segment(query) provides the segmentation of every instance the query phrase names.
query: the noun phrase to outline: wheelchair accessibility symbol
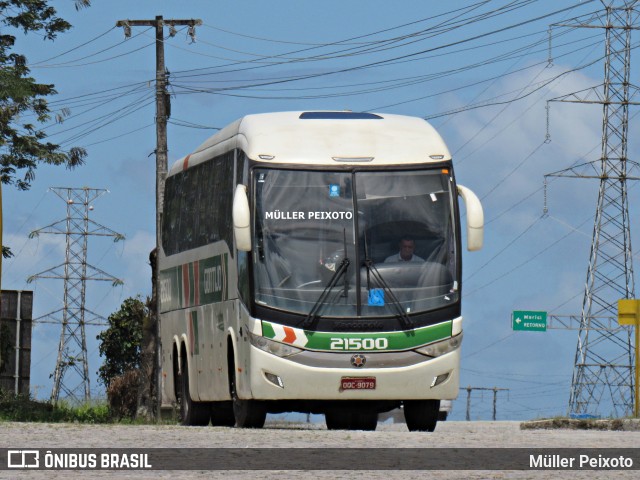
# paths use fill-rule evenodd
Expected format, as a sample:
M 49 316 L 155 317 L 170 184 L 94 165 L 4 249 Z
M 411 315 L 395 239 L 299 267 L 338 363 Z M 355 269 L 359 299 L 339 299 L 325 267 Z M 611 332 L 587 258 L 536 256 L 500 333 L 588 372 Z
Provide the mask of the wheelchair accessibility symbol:
M 384 293 L 384 289 L 370 289 L 368 297 L 368 306 L 385 306 Z

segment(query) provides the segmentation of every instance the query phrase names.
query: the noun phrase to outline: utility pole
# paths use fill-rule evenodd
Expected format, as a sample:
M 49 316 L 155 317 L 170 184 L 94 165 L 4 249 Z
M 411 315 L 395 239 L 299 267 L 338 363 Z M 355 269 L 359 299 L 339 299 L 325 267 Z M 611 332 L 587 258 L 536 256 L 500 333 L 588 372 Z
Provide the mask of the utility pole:
M 65 393 L 67 398 L 77 403 L 88 402 L 90 398 L 90 383 L 85 330 L 85 325 L 102 325 L 106 323 L 103 317 L 85 308 L 86 284 L 87 280 L 111 281 L 114 286 L 122 284 L 122 281 L 87 263 L 88 236 L 99 236 L 114 237 L 114 241 L 123 240 L 124 236 L 89 219 L 89 212 L 93 210 L 92 202 L 108 191 L 103 189 L 55 187 L 51 190 L 66 204 L 67 214 L 66 218 L 30 233 L 29 238 L 35 238 L 41 233 L 66 235 L 66 247 L 65 262 L 28 278 L 29 283 L 38 278 L 64 279 L 64 299 L 63 308 L 38 318 L 34 322 L 46 323 L 46 318 L 51 318 L 54 323 L 61 323 L 62 327 L 61 331 L 51 399 L 53 403 L 57 403 L 61 392 Z M 55 315 L 62 311 L 62 321 L 58 320 Z M 71 377 L 80 377 L 79 383 Z M 84 389 L 83 396 L 79 393 Z
M 599 28 L 605 31 L 605 51 L 604 82 L 598 86 L 556 98 L 550 101 L 603 105 L 601 159 L 545 175 L 545 186 L 547 177 L 591 178 L 600 182 L 591 247 L 581 314 L 579 318 L 579 331 L 569 403 L 569 414 L 590 415 L 598 414 L 604 400 L 610 400 L 611 414 L 617 418 L 632 414 L 634 402 L 634 368 L 632 360 L 631 329 L 617 323 L 617 300 L 635 298 L 635 293 L 627 190 L 627 181 L 640 179 L 629 174 L 640 167 L 627 156 L 627 138 L 629 130 L 629 107 L 640 103 L 633 101 L 640 89 L 630 81 L 631 59 L 631 31 L 640 29 L 637 25 L 640 13 L 636 8 L 637 0 L 601 0 L 605 9 L 555 26 L 578 28 Z M 574 317 L 565 317 L 571 323 Z
M 164 42 L 164 27 L 169 26 L 169 36 L 173 37 L 176 33 L 175 26 L 188 26 L 191 39 L 195 42 L 195 27 L 203 24 L 201 19 L 171 19 L 165 20 L 161 15 L 152 20 L 119 20 L 115 26 L 124 28 L 125 37 L 130 38 L 132 26 L 142 26 L 155 27 L 156 47 L 156 205 L 156 260 L 161 241 L 161 226 L 164 192 L 164 183 L 168 169 L 168 161 L 167 120 L 170 115 L 170 97 L 167 91 L 168 78 L 169 74 L 165 65 Z M 152 301 L 155 311 L 150 312 L 151 327 L 150 332 L 154 338 L 143 338 L 142 351 L 152 354 L 153 358 L 143 358 L 142 374 L 147 376 L 139 397 L 139 408 L 146 410 L 147 415 L 152 414 L 154 409 L 156 417 L 160 418 L 160 410 L 161 396 L 159 390 L 161 372 L 159 367 L 161 360 L 161 347 L 159 337 L 159 324 L 160 296 L 158 291 L 159 281 L 159 271 L 157 264 L 153 274 L 152 293 Z
M 485 391 L 493 391 L 493 403 L 492 420 L 496 422 L 497 414 L 497 393 L 500 391 L 509 391 L 509 389 L 503 388 L 491 387 L 493 388 L 485 387 L 476 387 L 466 386 L 467 396 L 467 401 L 466 420 L 470 421 L 471 395 L 472 390 Z

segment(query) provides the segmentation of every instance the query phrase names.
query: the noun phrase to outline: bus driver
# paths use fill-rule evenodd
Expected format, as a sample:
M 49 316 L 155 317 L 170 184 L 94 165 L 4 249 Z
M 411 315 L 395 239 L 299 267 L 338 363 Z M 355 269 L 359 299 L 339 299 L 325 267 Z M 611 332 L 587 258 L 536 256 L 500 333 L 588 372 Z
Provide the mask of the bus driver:
M 415 248 L 415 241 L 412 237 L 408 236 L 404 236 L 400 239 L 399 246 L 399 252 L 386 258 L 383 263 L 387 263 L 410 262 L 424 262 L 424 259 L 414 254 Z

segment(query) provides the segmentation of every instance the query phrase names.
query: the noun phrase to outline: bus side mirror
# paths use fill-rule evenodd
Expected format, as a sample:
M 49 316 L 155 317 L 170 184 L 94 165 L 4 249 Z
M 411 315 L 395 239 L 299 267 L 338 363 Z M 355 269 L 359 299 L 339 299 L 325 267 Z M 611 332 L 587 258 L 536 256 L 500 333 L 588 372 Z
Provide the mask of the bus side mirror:
M 241 251 L 251 251 L 250 209 L 247 195 L 246 186 L 238 184 L 235 191 L 232 210 L 233 218 L 234 233 L 236 248 Z
M 461 185 L 457 185 L 457 191 L 464 201 L 466 206 L 467 216 L 467 249 L 470 251 L 476 251 L 481 249 L 483 245 L 483 234 L 484 218 L 482 206 L 480 201 L 473 191 Z

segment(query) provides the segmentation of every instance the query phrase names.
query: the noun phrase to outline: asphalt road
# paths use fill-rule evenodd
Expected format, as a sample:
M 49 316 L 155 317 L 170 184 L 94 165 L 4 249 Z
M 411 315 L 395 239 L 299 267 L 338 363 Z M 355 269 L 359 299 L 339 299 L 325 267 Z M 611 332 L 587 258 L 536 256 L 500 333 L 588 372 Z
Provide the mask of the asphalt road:
M 243 454 L 241 449 L 262 449 L 266 447 L 282 449 L 286 457 L 291 449 L 339 449 L 329 451 L 339 456 L 344 449 L 445 448 L 454 462 L 459 448 L 519 448 L 532 451 L 536 448 L 549 449 L 550 454 L 562 448 L 595 449 L 613 448 L 620 449 L 640 446 L 640 431 L 607 431 L 559 429 L 551 430 L 521 430 L 519 422 L 448 422 L 440 422 L 434 433 L 408 432 L 404 424 L 380 424 L 375 432 L 353 431 L 327 431 L 322 423 L 303 424 L 268 422 L 264 429 L 254 430 L 215 427 L 185 427 L 170 425 L 107 425 L 0 423 L 0 449 L 72 449 L 85 448 L 106 449 L 121 448 L 132 449 L 159 448 L 208 449 L 233 448 Z M 640 478 L 639 470 L 616 471 L 602 470 L 494 470 L 489 459 L 486 468 L 481 470 L 421 470 L 333 470 L 226 470 L 195 471 L 191 470 L 79 471 L 0 470 L 0 478 L 37 478 L 41 479 L 70 478 L 168 478 L 175 479 L 208 478 L 241 479 L 248 478 L 288 479 L 327 478 L 405 479 L 410 478 L 488 478 L 492 479 L 521 478 L 562 478 L 583 479 Z M 312 463 L 311 456 L 323 462 L 318 450 L 311 450 L 311 455 L 303 460 L 307 467 Z M 496 455 L 510 455 L 510 450 L 495 450 Z M 379 451 L 389 455 L 394 451 Z M 306 450 L 294 450 L 300 454 Z

